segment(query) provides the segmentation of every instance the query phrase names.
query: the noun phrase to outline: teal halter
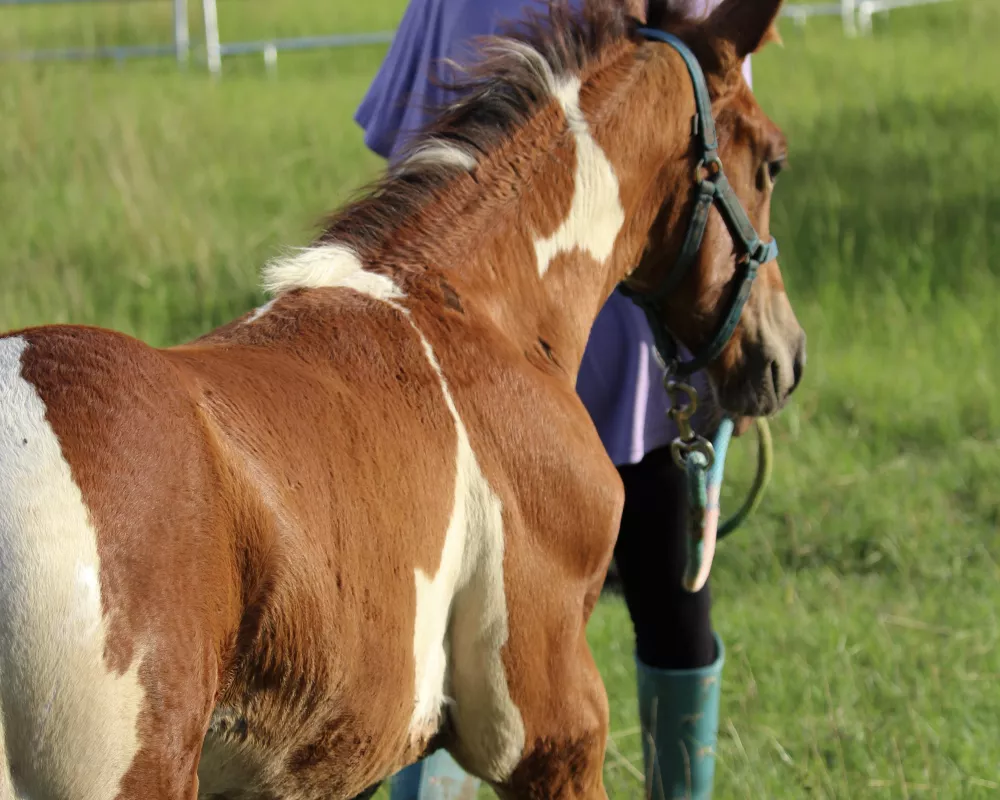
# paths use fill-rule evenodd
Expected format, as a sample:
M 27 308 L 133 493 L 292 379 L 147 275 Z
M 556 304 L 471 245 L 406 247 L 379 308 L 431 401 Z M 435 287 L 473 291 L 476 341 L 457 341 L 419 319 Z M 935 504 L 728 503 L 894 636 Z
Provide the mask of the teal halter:
M 674 266 L 657 288 L 651 292 L 637 292 L 622 284 L 619 289 L 644 311 L 653 333 L 656 347 L 670 374 L 681 378 L 698 372 L 720 355 L 736 328 L 760 266 L 778 257 L 777 241 L 762 242 L 726 177 L 718 153 L 718 143 L 705 76 L 694 54 L 678 37 L 656 29 L 640 28 L 637 32 L 646 39 L 663 42 L 673 47 L 685 61 L 693 83 L 697 110 L 693 120 L 693 133 L 698 139 L 701 153 L 697 168 L 697 196 L 685 239 Z M 679 360 L 677 342 L 664 323 L 658 308 L 668 293 L 678 285 L 694 264 L 704 236 L 710 211 L 713 205 L 717 207 L 735 241 L 743 250 L 745 257 L 738 265 L 738 286 L 715 334 L 704 348 L 688 361 Z

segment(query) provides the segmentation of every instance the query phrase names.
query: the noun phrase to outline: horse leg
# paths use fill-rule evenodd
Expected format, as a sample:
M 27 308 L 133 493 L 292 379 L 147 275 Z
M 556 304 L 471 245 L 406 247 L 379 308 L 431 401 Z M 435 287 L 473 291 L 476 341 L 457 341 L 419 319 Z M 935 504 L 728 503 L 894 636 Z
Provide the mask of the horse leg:
M 506 566 L 517 578 L 508 578 L 504 619 L 485 624 L 484 608 L 497 609 L 497 604 L 457 603 L 453 624 L 453 700 L 448 713 L 456 737 L 449 749 L 464 768 L 491 783 L 501 797 L 522 800 L 604 800 L 603 763 L 609 724 L 608 699 L 585 636 L 586 621 L 598 596 L 614 539 L 608 536 L 607 557 L 600 553 L 583 577 L 568 580 L 554 591 L 552 576 L 565 569 L 566 564 L 550 562 L 525 548 L 509 548 Z
M 525 744 L 521 759 L 508 780 L 497 789 L 502 797 L 529 800 L 602 800 L 607 797 L 603 783 L 603 769 L 609 724 L 609 706 L 603 682 L 594 662 L 584 635 L 583 620 L 579 620 L 577 633 L 554 647 L 545 644 L 545 633 L 541 632 L 531 649 L 519 651 L 516 656 L 524 683 L 518 704 L 525 731 Z
M 607 559 L 594 572 L 591 592 L 552 592 L 551 573 L 559 568 L 540 559 L 520 570 L 515 595 L 508 596 L 502 620 L 485 613 L 503 608 L 497 603 L 480 603 L 475 597 L 459 596 L 453 618 L 451 694 L 448 749 L 465 770 L 489 782 L 502 797 L 521 800 L 602 800 L 606 798 L 602 776 L 605 744 L 610 722 L 606 692 L 585 638 L 586 619 L 598 595 Z

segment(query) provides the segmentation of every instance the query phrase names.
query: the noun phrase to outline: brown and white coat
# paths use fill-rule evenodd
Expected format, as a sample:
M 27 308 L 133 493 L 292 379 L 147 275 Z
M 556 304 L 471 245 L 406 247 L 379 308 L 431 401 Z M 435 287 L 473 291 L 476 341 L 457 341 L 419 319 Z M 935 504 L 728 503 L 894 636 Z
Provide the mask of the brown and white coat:
M 623 500 L 621 484 L 573 387 L 590 325 L 615 284 L 628 275 L 639 286 L 656 279 L 678 249 L 691 192 L 690 119 L 694 105 L 686 69 L 672 49 L 639 41 L 618 2 L 598 0 L 577 20 L 561 7 L 524 38 L 495 42 L 467 102 L 446 112 L 407 162 L 331 220 L 316 244 L 270 264 L 264 277 L 275 298 L 264 307 L 189 344 L 158 350 L 120 333 L 73 325 L 13 332 L 0 340 L 0 799 L 350 798 L 439 745 L 509 798 L 603 798 L 602 769 L 609 706 L 584 634 L 612 552 Z M 653 2 L 649 22 L 675 30 L 694 46 L 710 78 L 729 176 L 760 233 L 767 235 L 771 185 L 759 176 L 784 153 L 782 136 L 761 112 L 739 74 L 740 59 L 761 43 L 780 0 L 728 0 L 704 23 L 685 22 Z M 802 337 L 773 262 L 766 267 L 731 344 L 711 371 L 723 407 L 739 415 L 775 412 L 796 383 Z M 710 331 L 733 274 L 732 242 L 720 220 L 713 217 L 697 268 L 664 308 L 678 336 L 693 346 Z

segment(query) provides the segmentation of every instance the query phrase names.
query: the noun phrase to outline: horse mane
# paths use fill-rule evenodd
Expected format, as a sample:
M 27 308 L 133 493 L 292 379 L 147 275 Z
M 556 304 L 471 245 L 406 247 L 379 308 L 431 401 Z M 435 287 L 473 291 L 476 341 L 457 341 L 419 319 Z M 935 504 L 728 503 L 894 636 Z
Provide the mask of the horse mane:
M 580 74 L 611 46 L 634 35 L 640 22 L 629 15 L 622 0 L 586 0 L 580 12 L 573 11 L 566 0 L 553 0 L 546 13 L 529 12 L 524 20 L 505 29 L 502 35 L 482 38 L 476 63 L 463 69 L 461 78 L 445 86 L 460 99 L 440 110 L 435 119 L 421 132 L 414 136 L 406 152 L 382 177 L 361 190 L 360 196 L 327 218 L 315 245 L 339 244 L 350 248 L 365 262 L 384 252 L 398 229 L 429 202 L 440 196 L 442 188 L 456 177 L 456 169 L 470 171 L 480 159 L 504 141 L 512 131 L 526 123 L 552 99 L 559 79 Z M 682 16 L 669 10 L 663 0 L 650 0 L 649 23 L 682 34 L 708 70 L 718 66 L 726 54 Z

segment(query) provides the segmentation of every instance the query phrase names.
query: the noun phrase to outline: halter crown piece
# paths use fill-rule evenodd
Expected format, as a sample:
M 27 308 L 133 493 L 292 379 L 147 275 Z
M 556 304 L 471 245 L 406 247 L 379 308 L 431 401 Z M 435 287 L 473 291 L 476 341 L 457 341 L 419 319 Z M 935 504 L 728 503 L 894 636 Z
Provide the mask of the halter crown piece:
M 688 230 L 674 266 L 653 292 L 638 292 L 621 283 L 619 289 L 644 311 L 651 329 L 657 351 L 665 367 L 664 386 L 671 401 L 669 415 L 677 425 L 678 436 L 671 445 L 674 460 L 687 476 L 690 523 L 686 569 L 682 582 L 687 591 L 700 591 L 709 577 L 717 539 L 732 531 L 758 502 L 770 472 L 771 450 L 766 420 L 756 421 L 760 446 L 757 477 L 750 497 L 738 513 L 719 528 L 719 501 L 725 456 L 733 427 L 732 419 L 723 419 L 713 444 L 693 431 L 690 422 L 698 405 L 696 388 L 679 380 L 699 371 L 719 356 L 735 331 L 760 266 L 778 257 L 778 246 L 773 238 L 766 243 L 761 240 L 727 179 L 718 152 L 718 143 L 706 79 L 695 55 L 678 37 L 659 30 L 639 27 L 638 34 L 648 40 L 662 42 L 674 48 L 684 60 L 693 83 L 696 107 L 691 130 L 701 149 L 696 169 L 696 197 Z M 666 295 L 678 285 L 694 265 L 703 240 L 710 211 L 716 205 L 737 245 L 743 250 L 744 256 L 737 264 L 739 284 L 715 334 L 706 345 L 689 360 L 680 360 L 678 345 L 658 310 Z

